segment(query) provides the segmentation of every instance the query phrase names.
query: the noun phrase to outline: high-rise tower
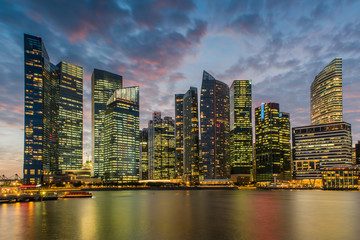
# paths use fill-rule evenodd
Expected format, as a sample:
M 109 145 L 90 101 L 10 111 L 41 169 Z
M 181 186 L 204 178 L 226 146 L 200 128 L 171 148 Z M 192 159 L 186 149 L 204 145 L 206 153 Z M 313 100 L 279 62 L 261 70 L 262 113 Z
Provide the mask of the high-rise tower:
M 139 180 L 139 160 L 140 156 L 139 125 L 139 87 L 127 87 L 129 88 L 117 89 L 109 99 L 108 99 L 105 113 L 104 128 L 104 179 L 107 181 L 124 182 L 135 181 Z
M 104 131 L 103 133 L 106 103 L 111 95 L 115 92 L 116 89 L 121 89 L 123 86 L 123 80 L 122 76 L 102 70 L 94 69 L 92 76 L 91 82 L 92 86 L 92 148 L 92 156 L 94 165 L 94 177 L 103 177 L 104 171 Z
M 202 87 L 200 97 L 200 115 L 201 137 L 201 144 L 204 179 L 221 179 L 228 178 L 230 173 L 229 144 L 229 87 L 224 83 L 215 79 L 215 78 L 205 71 L 203 72 Z
M 279 111 L 279 103 L 262 103 L 261 106 L 255 109 L 255 133 L 256 141 L 255 150 L 256 180 L 257 182 L 268 181 L 272 181 L 276 177 L 283 179 L 289 179 L 290 177 L 291 158 L 290 151 L 290 115 Z
M 80 169 L 82 165 L 82 136 L 83 130 L 82 122 L 83 110 L 82 106 L 83 102 L 82 95 L 83 91 L 82 78 L 82 68 L 65 62 L 61 62 L 56 66 L 51 64 L 43 42 L 42 38 L 24 34 L 25 71 L 25 124 L 24 128 L 25 132 L 24 151 L 24 179 L 26 183 L 36 184 L 48 179 L 43 177 L 59 173 L 63 170 L 68 169 Z
M 40 183 L 42 180 L 42 164 L 44 148 L 44 143 L 46 136 L 43 135 L 43 130 L 44 116 L 43 112 L 44 106 L 44 83 L 50 81 L 51 73 L 49 58 L 43 42 L 41 38 L 25 34 L 24 37 L 25 83 L 25 112 L 24 129 L 25 133 L 24 150 L 24 179 L 26 183 Z
M 342 58 L 335 58 L 316 76 L 311 86 L 311 124 L 314 125 L 341 122 L 343 121 L 342 93 Z
M 183 153 L 184 153 L 183 160 L 184 158 L 183 165 L 184 181 L 194 184 L 199 183 L 200 177 L 202 170 L 200 162 L 199 149 L 199 130 L 198 107 L 198 101 L 197 88 L 191 87 L 186 93 L 183 98 L 183 139 L 184 143 L 183 144 L 184 148 Z
M 184 126 L 183 105 L 183 100 L 184 94 L 176 94 L 175 97 L 175 130 L 176 148 L 175 152 L 176 164 L 176 178 L 182 178 L 183 174 L 183 167 L 184 161 L 183 163 L 184 154 L 183 137 L 184 135 L 183 130 Z
M 231 174 L 241 176 L 250 175 L 253 159 L 253 143 L 252 120 L 252 85 L 251 80 L 235 80 L 230 87 L 230 146 Z
M 142 128 L 144 129 L 140 130 L 140 179 L 143 180 L 147 180 L 149 179 L 148 176 L 149 163 L 148 158 L 148 128 Z
M 149 179 L 160 180 L 175 179 L 175 121 L 170 117 L 164 117 L 164 119 L 161 118 L 161 112 L 153 112 L 153 120 L 149 121 L 148 149 L 149 165 Z
M 59 74 L 59 125 L 58 138 L 59 142 L 58 155 L 58 165 L 59 171 L 64 170 L 73 170 L 82 168 L 83 159 L 83 68 L 66 62 L 61 62 L 57 65 Z

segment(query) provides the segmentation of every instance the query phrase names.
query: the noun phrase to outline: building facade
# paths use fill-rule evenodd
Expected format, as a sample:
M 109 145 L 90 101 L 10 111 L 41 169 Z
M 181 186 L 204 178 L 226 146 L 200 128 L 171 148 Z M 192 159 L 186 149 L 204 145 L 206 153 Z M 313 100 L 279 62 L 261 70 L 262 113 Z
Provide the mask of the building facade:
M 322 173 L 323 189 L 326 190 L 358 190 L 359 186 L 358 184 L 359 176 L 359 168 L 358 166 L 348 165 L 339 165 L 335 166 L 329 166 L 322 168 L 321 173 Z
M 183 137 L 184 141 L 183 146 L 184 146 L 183 153 L 183 174 L 183 180 L 192 184 L 198 184 L 201 178 L 202 172 L 202 168 L 200 160 L 199 149 L 199 130 L 198 107 L 198 101 L 197 88 L 191 87 L 186 93 L 183 98 Z
M 149 123 L 148 155 L 149 159 L 149 179 L 154 180 L 167 180 L 175 178 L 175 121 L 170 117 L 164 117 L 164 119 L 161 118 L 161 112 L 153 112 L 153 119 Z
M 355 145 L 355 164 L 360 165 L 360 141 L 358 141 Z
M 311 86 L 311 124 L 314 125 L 325 124 L 339 122 L 343 121 L 342 91 L 342 58 L 335 58 L 316 76 Z
M 184 138 L 183 130 L 184 126 L 183 113 L 183 100 L 184 94 L 176 94 L 175 97 L 175 130 L 176 148 L 175 152 L 176 162 L 176 178 L 182 178 L 183 174 L 183 170 L 184 164 L 183 160 L 184 156 L 184 148 L 183 144 Z
M 44 44 L 40 37 L 24 34 L 24 53 L 25 65 L 24 69 L 25 77 L 25 109 L 24 130 L 25 134 L 24 143 L 24 182 L 30 184 L 37 184 L 43 182 L 43 175 L 51 175 L 60 173 L 63 169 L 81 169 L 82 163 L 83 105 L 83 101 L 82 68 L 69 63 L 61 62 L 56 66 L 51 63 Z
M 309 179 L 321 179 L 321 169 L 327 166 L 332 166 L 348 164 L 352 164 L 352 151 L 351 128 L 351 124 L 344 122 L 337 123 L 305 126 L 292 128 L 292 133 L 293 157 L 294 176 L 296 180 Z
M 279 105 L 278 103 L 262 103 L 261 106 L 255 109 L 255 140 L 256 138 L 255 153 L 256 181 L 260 182 L 272 181 L 276 178 L 290 180 L 291 163 L 290 146 L 290 115 L 287 113 L 280 112 Z
M 24 129 L 25 133 L 24 146 L 24 181 L 27 183 L 32 183 L 36 184 L 41 182 L 42 178 L 44 142 L 47 136 L 43 136 L 43 120 L 44 116 L 43 112 L 44 94 L 44 82 L 48 82 L 51 74 L 49 58 L 43 42 L 41 38 L 25 34 L 24 37 L 24 57 L 25 63 L 24 67 L 25 79 L 25 110 Z
M 62 170 L 74 170 L 82 168 L 83 160 L 83 68 L 66 62 L 61 62 L 57 65 L 59 73 L 59 108 L 58 115 L 59 113 L 58 146 L 58 168 L 59 172 Z
M 91 124 L 92 128 L 92 156 L 94 176 L 97 177 L 104 177 L 104 130 L 103 132 L 106 104 L 111 95 L 115 92 L 116 89 L 121 89 L 123 86 L 123 80 L 122 76 L 102 70 L 94 69 L 91 80 L 92 94 L 91 101 L 92 99 L 92 120 Z
M 202 87 L 200 97 L 200 116 L 201 138 L 201 147 L 204 179 L 222 179 L 229 178 L 230 174 L 230 164 L 229 141 L 229 87 L 224 83 L 215 79 L 215 78 L 205 71 L 203 72 Z
M 105 113 L 104 128 L 104 179 L 108 182 L 130 182 L 139 180 L 139 160 L 140 156 L 139 119 L 139 87 L 130 87 L 116 90 L 108 100 Z
M 140 130 L 140 157 L 141 155 L 140 162 L 140 179 L 143 180 L 147 180 L 149 179 L 148 174 L 149 163 L 148 162 L 148 128 L 142 128 L 144 129 Z
M 253 141 L 252 118 L 252 84 L 251 80 L 234 80 L 230 89 L 230 155 L 231 175 L 237 177 L 244 178 L 250 181 L 250 177 L 253 163 Z

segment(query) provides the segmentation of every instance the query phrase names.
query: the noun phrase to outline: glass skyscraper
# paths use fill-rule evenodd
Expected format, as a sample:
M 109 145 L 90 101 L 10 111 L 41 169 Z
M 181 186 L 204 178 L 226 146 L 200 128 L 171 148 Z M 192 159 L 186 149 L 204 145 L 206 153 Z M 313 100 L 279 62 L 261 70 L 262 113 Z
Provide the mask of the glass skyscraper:
M 183 151 L 184 155 L 183 168 L 184 177 L 184 181 L 194 184 L 198 184 L 199 183 L 202 167 L 200 162 L 199 149 L 199 130 L 198 107 L 198 101 L 197 88 L 191 87 L 186 93 L 183 97 L 183 142 L 184 149 Z
M 95 177 L 103 177 L 104 173 L 104 134 L 103 130 L 104 126 L 104 120 L 106 107 L 106 103 L 111 95 L 115 92 L 116 89 L 121 89 L 123 86 L 123 80 L 122 76 L 102 70 L 94 69 L 91 80 L 92 90 L 92 147 L 93 169 Z
M 182 178 L 183 174 L 183 169 L 184 161 L 183 163 L 184 155 L 184 150 L 183 141 L 184 141 L 183 137 L 184 135 L 183 130 L 184 126 L 183 105 L 183 100 L 184 94 L 176 94 L 175 97 L 175 128 L 176 148 L 175 152 L 176 162 L 176 178 Z
M 253 162 L 253 142 L 252 119 L 252 85 L 251 80 L 234 80 L 230 88 L 230 143 L 231 175 L 250 175 Z
M 35 184 L 42 182 L 44 175 L 50 175 L 59 173 L 64 169 L 79 169 L 82 165 L 82 105 L 83 101 L 82 96 L 83 89 L 82 82 L 82 68 L 65 62 L 61 62 L 56 66 L 50 63 L 49 57 L 43 42 L 42 38 L 24 34 L 25 82 L 25 124 L 24 129 L 25 133 L 24 146 L 24 182 Z
M 140 142 L 139 135 L 139 87 L 128 87 L 130 88 L 117 89 L 109 99 L 106 104 L 105 118 L 104 123 L 104 175 L 105 181 L 112 182 L 122 182 L 139 181 L 139 175 Z
M 64 62 L 61 62 L 57 65 L 59 74 L 59 117 L 58 142 L 58 165 L 59 171 L 64 170 L 74 170 L 82 168 L 83 158 L 83 71 L 82 67 L 76 66 L 72 64 Z
M 44 83 L 49 81 L 51 73 L 49 57 L 41 38 L 25 34 L 24 37 L 24 53 L 25 67 L 24 71 L 25 75 L 25 112 L 24 129 L 25 133 L 24 146 L 24 181 L 27 183 L 31 183 L 35 184 L 42 182 L 42 164 L 45 138 L 43 130 L 44 128 L 43 123 L 44 116 L 43 112 L 44 108 Z
M 215 78 L 205 71 L 203 72 L 202 87 L 200 97 L 200 115 L 201 137 L 201 146 L 203 165 L 203 173 L 205 179 L 224 179 L 229 177 L 230 173 L 229 139 L 229 87 L 224 83 L 215 79 Z
M 311 86 L 311 124 L 314 125 L 341 122 L 343 121 L 342 93 L 342 58 L 335 58 L 316 76 Z
M 290 180 L 291 163 L 290 146 L 290 115 L 279 111 L 279 103 L 262 103 L 261 106 L 255 109 L 255 139 L 256 137 L 255 152 L 256 182 L 271 181 L 276 177 L 289 180 Z
M 148 180 L 148 170 L 149 166 L 148 161 L 148 128 L 142 128 L 144 129 L 140 130 L 140 154 L 141 158 L 140 159 L 140 179 L 143 180 Z
M 161 118 L 161 112 L 153 112 L 153 120 L 149 121 L 148 149 L 149 165 L 149 179 L 156 180 L 167 180 L 175 178 L 175 121 L 170 117 L 164 117 L 164 119 Z

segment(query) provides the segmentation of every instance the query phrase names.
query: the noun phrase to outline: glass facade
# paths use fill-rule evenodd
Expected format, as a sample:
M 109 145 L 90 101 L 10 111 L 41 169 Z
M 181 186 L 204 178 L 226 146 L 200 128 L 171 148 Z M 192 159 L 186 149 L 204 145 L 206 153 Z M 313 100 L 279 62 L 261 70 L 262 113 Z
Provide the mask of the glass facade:
M 150 179 L 148 177 L 148 128 L 142 128 L 144 129 L 140 130 L 140 157 L 141 155 L 140 164 L 140 179 L 142 180 L 146 180 Z
M 342 93 L 342 58 L 336 58 L 328 64 L 315 78 L 311 86 L 311 124 L 314 125 L 341 122 L 343 121 Z
M 164 119 L 161 118 L 161 112 L 153 112 L 153 119 L 149 123 L 148 155 L 149 159 L 149 179 L 154 180 L 167 180 L 175 178 L 175 121 L 170 117 L 164 117 Z
M 64 169 L 80 169 L 82 166 L 82 141 L 83 127 L 82 123 L 83 115 L 83 103 L 82 68 L 65 62 L 61 62 L 56 66 L 51 64 L 43 42 L 41 38 L 25 34 L 24 36 L 25 82 L 25 124 L 24 129 L 25 133 L 24 150 L 24 179 L 26 183 L 36 184 L 43 181 L 43 176 L 59 173 Z
M 252 87 L 251 80 L 235 80 L 230 88 L 230 148 L 231 170 L 231 174 L 250 174 L 253 162 L 253 143 L 252 120 Z
M 321 170 L 323 167 L 347 164 L 352 164 L 352 151 L 351 128 L 350 124 L 344 122 L 338 123 L 306 126 L 300 127 L 296 127 L 292 129 L 293 153 L 293 162 L 294 176 L 296 180 L 307 179 L 321 179 Z
M 175 97 L 175 128 L 176 148 L 175 152 L 176 160 L 176 178 L 182 178 L 183 174 L 183 166 L 184 164 L 183 159 L 184 155 L 183 136 L 184 121 L 183 117 L 183 100 L 184 94 L 176 94 Z
M 358 166 L 346 165 L 339 165 L 337 166 L 330 166 L 323 168 L 321 172 L 322 176 L 323 185 L 323 189 L 328 190 L 358 190 L 359 184 L 358 186 L 359 174 L 359 168 Z
M 107 102 L 104 123 L 104 179 L 108 182 L 124 182 L 139 181 L 140 136 L 139 131 L 139 87 L 130 87 L 116 90 Z
M 355 145 L 355 164 L 360 165 L 360 141 L 358 141 Z
M 198 107 L 198 101 L 197 88 L 191 87 L 186 93 L 183 98 L 183 133 L 184 147 L 183 154 L 184 160 L 183 164 L 184 174 L 184 181 L 193 184 L 198 184 L 200 180 L 202 167 L 200 163 L 199 148 L 199 130 Z
M 92 90 L 92 153 L 94 173 L 94 177 L 103 177 L 104 175 L 104 134 L 104 130 L 103 132 L 105 113 L 106 107 L 106 103 L 110 97 L 115 91 L 117 89 L 121 89 L 123 86 L 123 80 L 122 76 L 102 70 L 94 69 L 91 80 Z
M 50 76 L 50 64 L 48 55 L 42 40 L 41 38 L 25 34 L 24 37 L 24 56 L 25 64 L 24 68 L 25 78 L 25 109 L 24 129 L 25 133 L 24 146 L 24 182 L 35 184 L 42 182 L 42 167 L 44 139 L 43 131 L 44 89 L 44 82 L 48 81 Z
M 262 103 L 261 106 L 255 109 L 255 154 L 256 178 L 256 182 L 272 181 L 275 177 L 290 180 L 291 163 L 290 146 L 290 115 L 287 113 L 279 112 L 279 103 Z
M 229 138 L 229 87 L 224 83 L 215 79 L 215 78 L 205 71 L 203 72 L 202 87 L 200 97 L 200 115 L 201 137 L 201 147 L 203 166 L 204 179 L 220 179 L 229 178 L 230 173 Z
M 83 68 L 75 65 L 64 62 L 61 62 L 57 65 L 59 73 L 59 113 L 58 148 L 58 170 L 60 174 L 62 170 L 73 170 L 82 168 L 83 159 Z

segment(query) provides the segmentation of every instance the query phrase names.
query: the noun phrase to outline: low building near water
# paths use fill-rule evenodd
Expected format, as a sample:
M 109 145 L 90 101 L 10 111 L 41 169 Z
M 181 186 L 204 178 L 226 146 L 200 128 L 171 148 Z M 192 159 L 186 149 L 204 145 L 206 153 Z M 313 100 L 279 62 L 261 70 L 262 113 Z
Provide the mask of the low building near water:
M 359 185 L 358 181 L 359 179 L 359 166 L 355 165 L 338 165 L 334 166 L 328 166 L 324 167 L 321 171 L 322 175 L 323 187 L 324 190 L 353 190 L 358 189 Z

